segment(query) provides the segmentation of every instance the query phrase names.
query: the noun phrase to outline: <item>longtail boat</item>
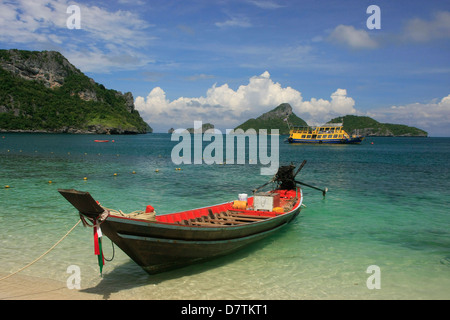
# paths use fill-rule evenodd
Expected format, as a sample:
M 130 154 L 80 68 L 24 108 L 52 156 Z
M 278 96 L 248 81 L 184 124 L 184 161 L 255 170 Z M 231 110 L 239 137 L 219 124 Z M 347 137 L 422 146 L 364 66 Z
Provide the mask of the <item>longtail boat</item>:
M 305 161 L 294 174 L 295 165 L 280 167 L 272 180 L 274 187 L 266 192 L 257 192 L 261 187 L 253 190 L 253 196 L 249 197 L 244 196 L 238 200 L 174 213 L 157 215 L 151 205 L 144 210 L 128 214 L 104 207 L 87 192 L 70 189 L 62 189 L 58 190 L 79 212 L 81 218 L 85 224 L 94 227 L 95 250 L 99 258 L 100 270 L 104 262 L 98 239 L 102 233 L 106 236 L 149 274 L 153 274 L 192 264 L 203 260 L 225 255 L 264 238 L 279 230 L 293 220 L 300 212 L 303 199 L 302 191 L 294 177 L 300 170 Z

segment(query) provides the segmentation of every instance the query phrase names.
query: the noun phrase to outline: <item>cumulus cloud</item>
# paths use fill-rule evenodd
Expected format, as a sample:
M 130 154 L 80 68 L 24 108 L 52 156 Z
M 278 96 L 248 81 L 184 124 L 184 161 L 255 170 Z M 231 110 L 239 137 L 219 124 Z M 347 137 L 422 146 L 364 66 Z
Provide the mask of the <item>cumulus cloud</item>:
M 321 124 L 337 116 L 358 113 L 354 107 L 355 102 L 352 98 L 348 97 L 346 89 L 338 89 L 331 95 L 329 100 L 312 98 L 311 100 L 303 100 L 301 92 L 290 87 L 284 87 L 279 83 L 275 83 L 270 77 L 270 73 L 266 71 L 260 75 L 251 77 L 248 84 L 239 86 L 235 91 L 226 84 L 219 86 L 215 84 L 208 89 L 205 96 L 188 98 L 181 97 L 172 101 L 167 99 L 165 91 L 159 87 L 154 87 L 146 97 L 137 97 L 134 104 L 145 120 L 152 124 L 165 124 L 169 127 L 192 127 L 194 119 L 213 123 L 217 128 L 233 128 L 251 117 L 257 117 L 283 103 L 289 103 L 297 115 L 312 125 Z
M 312 98 L 310 101 L 303 101 L 297 105 L 296 104 L 296 109 L 300 112 L 309 114 L 309 124 L 313 124 L 317 125 L 327 121 L 334 117 L 344 115 L 352 114 L 356 114 L 357 110 L 354 108 L 355 102 L 353 98 L 347 97 L 347 93 L 346 89 L 338 89 L 333 93 L 331 95 L 331 100 L 328 100 Z
M 367 114 L 380 122 L 399 123 L 417 127 L 426 131 L 433 136 L 450 136 L 450 129 L 449 125 L 450 121 L 450 94 L 442 99 L 436 99 L 427 103 L 415 103 L 397 106 L 392 106 L 388 108 L 382 108 L 374 110 Z
M 342 45 L 347 46 L 353 49 L 372 49 L 378 47 L 378 43 L 372 39 L 367 31 L 360 29 L 356 29 L 352 26 L 344 25 L 339 25 L 332 31 L 328 38 L 329 41 L 335 43 Z

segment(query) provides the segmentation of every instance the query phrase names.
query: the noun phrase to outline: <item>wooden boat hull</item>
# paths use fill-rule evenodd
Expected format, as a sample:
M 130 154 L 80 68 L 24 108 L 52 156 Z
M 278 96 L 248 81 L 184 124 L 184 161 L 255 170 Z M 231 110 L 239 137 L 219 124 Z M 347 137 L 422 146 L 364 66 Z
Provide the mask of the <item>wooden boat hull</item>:
M 207 228 L 166 224 L 150 222 L 135 221 L 125 218 L 109 217 L 102 225 L 102 232 L 126 253 L 134 261 L 150 274 L 154 274 L 188 265 L 208 259 L 225 255 L 238 250 L 243 247 L 260 240 L 272 234 L 293 220 L 300 213 L 300 205 L 288 214 L 253 223 L 243 226 L 211 227 Z
M 99 205 L 88 193 L 74 190 L 58 190 L 62 195 L 79 210 L 81 216 L 87 218 L 96 225 L 100 225 L 103 234 L 109 238 L 133 260 L 150 274 L 158 273 L 231 253 L 243 247 L 267 237 L 292 221 L 300 212 L 303 199 L 302 190 L 297 188 L 293 190 L 274 190 L 272 195 L 279 198 L 279 205 L 287 208 L 281 212 L 233 209 L 233 202 L 176 213 L 157 216 L 149 220 L 142 218 L 135 218 L 125 215 L 110 214 L 109 210 Z M 253 196 L 247 200 L 249 205 L 253 205 Z

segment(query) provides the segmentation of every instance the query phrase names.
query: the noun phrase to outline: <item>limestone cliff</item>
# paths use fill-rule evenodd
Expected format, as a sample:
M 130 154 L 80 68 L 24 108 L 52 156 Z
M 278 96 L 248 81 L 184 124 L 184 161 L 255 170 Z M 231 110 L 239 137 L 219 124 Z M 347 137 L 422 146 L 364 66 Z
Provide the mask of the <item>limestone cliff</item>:
M 106 133 L 129 134 L 152 132 L 152 130 L 135 109 L 133 95 L 129 92 L 124 94 L 115 90 L 110 90 L 85 75 L 68 61 L 65 57 L 58 52 L 52 51 L 28 51 L 11 49 L 13 50 L 0 50 L 0 131 L 9 131 L 83 133 Z

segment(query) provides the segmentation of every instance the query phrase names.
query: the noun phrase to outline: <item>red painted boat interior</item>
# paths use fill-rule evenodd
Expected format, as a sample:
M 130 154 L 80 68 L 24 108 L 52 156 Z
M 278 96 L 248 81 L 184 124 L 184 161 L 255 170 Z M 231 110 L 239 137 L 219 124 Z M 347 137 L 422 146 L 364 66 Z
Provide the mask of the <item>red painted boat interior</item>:
M 227 211 L 233 211 L 247 214 L 248 215 L 271 217 L 284 214 L 285 213 L 281 213 L 269 211 L 259 211 L 251 210 L 233 209 L 233 202 L 228 202 L 230 203 L 221 204 L 213 206 L 184 211 L 175 213 L 160 215 L 155 217 L 158 222 L 167 223 L 175 223 L 184 220 L 195 219 L 204 216 L 206 217 L 210 214 L 210 210 L 214 214 L 216 214 Z M 275 190 L 275 192 L 280 194 L 280 207 L 283 207 L 284 204 L 289 201 L 297 195 L 295 190 Z M 253 207 L 253 197 L 249 197 L 247 202 L 249 207 Z

